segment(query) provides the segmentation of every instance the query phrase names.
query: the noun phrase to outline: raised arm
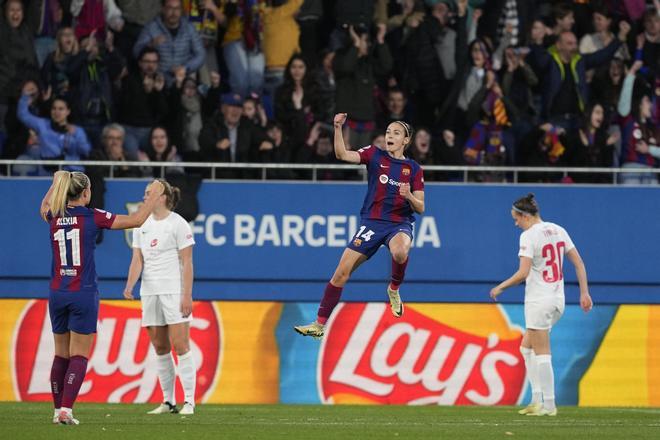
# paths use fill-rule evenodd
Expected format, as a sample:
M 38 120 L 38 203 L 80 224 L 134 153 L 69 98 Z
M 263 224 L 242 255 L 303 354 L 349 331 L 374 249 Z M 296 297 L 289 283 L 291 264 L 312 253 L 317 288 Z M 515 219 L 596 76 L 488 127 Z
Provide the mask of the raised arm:
M 141 251 L 139 248 L 134 247 L 131 262 L 129 268 L 128 275 L 125 288 L 123 293 L 124 299 L 134 299 L 133 290 L 141 274 L 143 266 L 143 259 Z
M 626 117 L 630 114 L 632 105 L 632 98 L 634 85 L 637 71 L 642 67 L 643 63 L 640 61 L 635 61 L 627 73 L 622 86 L 617 107 L 617 110 L 620 116 Z
M 112 225 L 111 229 L 129 229 L 141 226 L 146 220 L 153 210 L 158 199 L 163 194 L 164 186 L 158 181 L 153 181 L 150 185 L 147 198 L 140 206 L 137 211 L 129 215 L 117 215 L 115 220 Z
M 527 276 L 528 276 L 531 269 L 532 263 L 532 259 L 528 257 L 521 256 L 520 259 L 519 269 L 509 278 L 501 283 L 490 291 L 490 295 L 493 300 L 497 300 L 497 297 L 506 289 L 512 286 L 517 285 L 526 280 Z
M 334 149 L 336 158 L 345 162 L 356 164 L 360 164 L 361 161 L 359 152 L 354 151 L 350 151 L 346 149 L 345 143 L 343 137 L 343 125 L 347 118 L 347 113 L 337 113 L 334 118 Z
M 580 307 L 586 312 L 590 311 L 593 306 L 593 303 L 589 293 L 586 268 L 576 248 L 573 248 L 565 254 L 575 267 L 576 273 L 578 280 L 580 291 Z

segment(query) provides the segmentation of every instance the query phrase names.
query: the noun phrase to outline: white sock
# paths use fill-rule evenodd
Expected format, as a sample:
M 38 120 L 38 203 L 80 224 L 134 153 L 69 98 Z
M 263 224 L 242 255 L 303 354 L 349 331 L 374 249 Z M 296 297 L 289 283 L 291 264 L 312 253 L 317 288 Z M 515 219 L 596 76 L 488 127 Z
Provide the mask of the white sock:
M 532 398 L 530 404 L 536 404 L 541 403 L 542 399 L 542 394 L 540 386 L 535 356 L 533 350 L 530 348 L 520 346 L 520 351 L 523 357 L 525 364 L 527 373 L 527 377 L 530 383 L 531 392 Z
M 544 355 L 536 355 L 538 374 L 540 384 L 543 396 L 543 405 L 546 410 L 555 410 L 554 380 L 554 375 L 551 360 L 551 354 L 546 354 Z
M 185 401 L 193 405 L 195 404 L 196 372 L 196 368 L 191 350 L 182 355 L 178 356 L 179 362 L 178 367 L 180 380 L 184 391 Z
M 174 361 L 170 352 L 165 355 L 156 355 L 158 376 L 163 395 L 163 401 L 168 402 L 173 405 L 176 405 L 175 390 L 175 385 L 176 373 Z

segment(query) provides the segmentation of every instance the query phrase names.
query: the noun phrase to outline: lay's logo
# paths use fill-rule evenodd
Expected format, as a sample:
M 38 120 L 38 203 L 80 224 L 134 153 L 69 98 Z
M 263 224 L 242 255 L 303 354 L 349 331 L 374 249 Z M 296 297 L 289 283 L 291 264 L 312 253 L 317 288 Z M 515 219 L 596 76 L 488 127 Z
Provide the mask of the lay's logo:
M 510 325 L 505 314 L 497 305 L 429 304 L 407 305 L 404 317 L 400 319 L 392 318 L 388 305 L 377 303 L 348 303 L 339 305 L 328 324 L 319 356 L 320 395 L 324 402 L 333 403 L 476 405 L 512 405 L 517 403 L 523 394 L 525 381 L 525 366 L 519 350 L 523 330 Z
M 105 301 L 100 304 L 98 331 L 89 359 L 88 370 L 80 391 L 79 400 L 85 402 L 119 402 L 130 403 L 150 402 L 157 403 L 161 401 L 162 395 L 158 383 L 155 352 L 151 346 L 146 332 L 141 327 L 141 314 L 138 302 Z M 24 401 L 47 401 L 51 399 L 49 373 L 54 353 L 53 339 L 45 299 L 28 302 L 16 327 L 12 370 L 14 374 L 17 398 Z M 196 400 L 203 401 L 208 391 L 212 389 L 219 367 L 221 341 L 220 322 L 212 303 L 197 301 L 194 305 L 194 318 L 190 326 L 191 348 L 197 367 L 197 381 Z M 177 397 L 183 397 L 182 387 L 177 383 Z

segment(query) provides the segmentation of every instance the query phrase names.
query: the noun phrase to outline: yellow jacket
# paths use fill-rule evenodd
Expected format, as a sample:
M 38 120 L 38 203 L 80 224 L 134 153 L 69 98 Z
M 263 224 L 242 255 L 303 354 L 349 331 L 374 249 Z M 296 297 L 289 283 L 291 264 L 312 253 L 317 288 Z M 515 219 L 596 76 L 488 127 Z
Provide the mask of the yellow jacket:
M 276 8 L 268 7 L 264 9 L 263 20 L 263 26 L 264 36 L 262 45 L 265 58 L 266 68 L 270 68 L 285 67 L 292 55 L 299 51 L 299 39 L 300 31 L 297 23 L 294 18 L 303 3 L 303 0 L 289 0 L 283 5 Z

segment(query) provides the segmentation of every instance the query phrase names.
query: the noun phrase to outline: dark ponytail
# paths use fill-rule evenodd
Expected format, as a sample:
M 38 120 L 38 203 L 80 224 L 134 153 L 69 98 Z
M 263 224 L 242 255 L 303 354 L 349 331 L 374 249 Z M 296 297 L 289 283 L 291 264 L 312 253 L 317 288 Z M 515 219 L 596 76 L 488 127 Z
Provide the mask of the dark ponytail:
M 514 210 L 522 214 L 528 214 L 534 216 L 539 215 L 539 207 L 537 202 L 533 193 L 529 193 L 525 196 L 520 198 L 514 202 L 513 207 Z

